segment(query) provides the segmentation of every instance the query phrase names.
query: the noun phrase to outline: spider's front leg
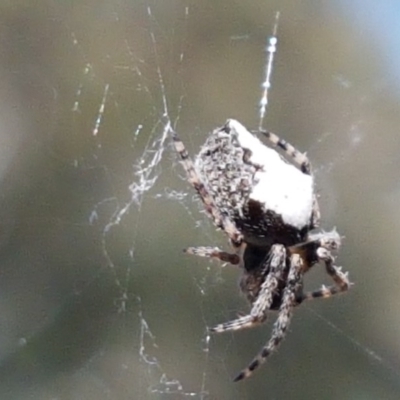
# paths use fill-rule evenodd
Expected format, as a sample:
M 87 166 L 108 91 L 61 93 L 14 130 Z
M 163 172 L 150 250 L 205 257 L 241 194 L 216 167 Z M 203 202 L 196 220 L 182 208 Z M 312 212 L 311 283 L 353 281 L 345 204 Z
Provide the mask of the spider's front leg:
M 293 159 L 303 173 L 308 175 L 312 175 L 312 170 L 311 163 L 306 154 L 301 152 L 292 145 L 275 134 L 269 131 L 261 130 L 260 133 L 264 135 L 271 143 L 272 145 L 277 147 L 284 151 L 287 155 Z M 319 226 L 320 217 L 320 213 L 317 195 L 314 194 L 313 199 L 313 203 L 311 230 Z
M 181 158 L 182 163 L 187 175 L 188 181 L 197 192 L 205 208 L 207 214 L 214 222 L 217 227 L 223 229 L 227 234 L 231 242 L 234 247 L 239 247 L 243 241 L 243 237 L 241 233 L 237 228 L 234 222 L 230 220 L 227 216 L 221 213 L 215 203 L 213 198 L 202 181 L 183 143 L 175 132 L 171 127 L 171 132 L 174 145 L 177 152 Z
M 282 279 L 285 270 L 286 256 L 286 251 L 284 245 L 273 245 L 269 254 L 264 263 L 268 264 L 263 268 L 266 272 L 265 278 L 260 288 L 256 299 L 253 304 L 249 314 L 234 320 L 220 324 L 209 330 L 212 332 L 218 332 L 218 333 L 254 327 L 266 321 L 267 316 L 267 312 L 270 308 L 272 303 L 274 293 L 278 285 L 279 280 Z M 244 274 L 251 274 L 249 272 L 244 271 Z M 246 287 L 241 286 L 246 291 Z
M 336 250 L 340 247 L 340 237 L 336 230 L 314 235 L 309 243 L 315 243 L 314 246 L 317 245 L 315 252 L 316 259 L 320 262 L 324 262 L 326 271 L 335 283 L 335 285 L 327 287 L 324 285 L 319 289 L 314 291 L 301 294 L 296 301 L 300 303 L 305 300 L 309 300 L 317 298 L 327 298 L 339 293 L 346 291 L 350 288 L 352 284 L 349 280 L 348 276 L 348 272 L 343 272 L 341 267 L 336 266 L 334 263 L 334 258 L 330 252 Z
M 259 131 L 275 146 L 279 148 L 285 152 L 288 156 L 292 158 L 294 162 L 298 165 L 301 171 L 306 174 L 311 175 L 311 164 L 308 158 L 305 153 L 303 153 L 298 150 L 292 145 L 275 134 L 268 131 L 263 130 Z
M 303 270 L 303 262 L 299 254 L 292 254 L 290 261 L 290 268 L 286 284 L 283 295 L 278 317 L 274 325 L 271 337 L 267 344 L 263 347 L 261 351 L 253 360 L 246 369 L 240 372 L 234 380 L 235 382 L 249 377 L 260 365 L 264 363 L 269 356 L 281 343 L 285 336 L 290 323 L 293 309 L 296 303 L 296 293 L 301 289 Z
M 240 263 L 241 258 L 239 254 L 235 254 L 226 252 L 216 247 L 204 247 L 198 246 L 200 247 L 190 247 L 184 250 L 185 252 L 189 254 L 198 256 L 203 257 L 218 259 L 222 262 L 226 262 L 235 265 L 241 264 Z

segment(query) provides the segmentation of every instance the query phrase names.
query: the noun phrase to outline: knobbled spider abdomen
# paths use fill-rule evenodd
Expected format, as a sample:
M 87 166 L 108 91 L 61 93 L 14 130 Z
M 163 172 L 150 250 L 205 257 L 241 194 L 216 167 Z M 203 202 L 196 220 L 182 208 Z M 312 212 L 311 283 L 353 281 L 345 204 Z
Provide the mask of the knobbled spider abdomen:
M 238 228 L 245 235 L 245 241 L 260 246 L 269 246 L 275 243 L 280 243 L 288 246 L 302 241 L 310 228 L 313 202 L 313 181 L 312 176 L 304 173 L 294 166 L 288 163 L 274 150 L 266 146 L 238 122 L 229 119 L 226 125 L 213 131 L 209 136 L 196 158 L 195 166 L 220 212 L 233 220 Z

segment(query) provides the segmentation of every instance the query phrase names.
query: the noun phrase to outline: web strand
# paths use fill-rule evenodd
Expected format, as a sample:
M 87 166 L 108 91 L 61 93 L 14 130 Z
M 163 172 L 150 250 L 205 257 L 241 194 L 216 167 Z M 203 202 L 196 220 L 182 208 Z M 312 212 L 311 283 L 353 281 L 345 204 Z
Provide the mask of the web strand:
M 273 67 L 274 56 L 276 52 L 277 48 L 277 33 L 279 22 L 280 12 L 278 11 L 275 15 L 275 21 L 272 36 L 269 38 L 267 48 L 266 46 L 267 56 L 267 62 L 265 68 L 265 79 L 262 85 L 262 94 L 260 102 L 260 115 L 259 130 L 263 130 L 263 125 L 268 105 L 269 100 L 268 98 L 269 94 L 269 90 L 271 86 L 271 79 Z

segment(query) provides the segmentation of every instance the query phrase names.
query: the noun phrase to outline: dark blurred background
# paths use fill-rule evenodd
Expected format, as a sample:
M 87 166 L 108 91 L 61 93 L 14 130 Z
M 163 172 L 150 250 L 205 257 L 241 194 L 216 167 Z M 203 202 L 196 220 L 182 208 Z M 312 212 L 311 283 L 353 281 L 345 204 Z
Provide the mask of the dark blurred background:
M 400 90 L 400 4 L 396 1 L 194 1 L 50 1 L 30 2 L 0 0 L 0 222 L 0 399 L 9 399 L 311 399 L 400 399 L 400 217 L 399 213 L 400 185 Z M 232 318 L 249 308 L 237 290 L 238 270 L 183 255 L 181 249 L 190 245 L 226 245 L 226 238 L 203 216 L 165 134 L 166 113 L 193 155 L 209 131 L 233 116 L 251 129 L 258 128 L 260 88 L 264 78 L 267 39 L 273 29 L 275 11 L 280 11 L 278 46 L 265 125 L 308 153 L 313 162 L 322 213 L 322 227 L 327 230 L 335 226 L 345 238 L 338 260 L 356 284 L 346 295 L 298 307 L 287 338 L 277 354 L 249 380 L 235 385 L 230 379 L 251 360 L 269 337 L 271 326 L 207 338 L 206 327 Z M 307 275 L 306 284 L 311 290 L 328 281 L 321 267 Z

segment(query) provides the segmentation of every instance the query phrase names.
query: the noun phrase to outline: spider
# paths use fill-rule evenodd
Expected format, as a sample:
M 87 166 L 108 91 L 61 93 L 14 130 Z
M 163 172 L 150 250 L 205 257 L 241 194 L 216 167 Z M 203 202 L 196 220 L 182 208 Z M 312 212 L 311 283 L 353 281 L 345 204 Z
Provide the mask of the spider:
M 235 377 L 234 382 L 249 377 L 279 345 L 286 335 L 294 307 L 306 300 L 329 297 L 349 289 L 351 284 L 346 273 L 336 266 L 331 252 L 339 248 L 341 240 L 335 229 L 330 232 L 311 232 L 319 226 L 320 215 L 310 162 L 306 156 L 271 132 L 263 131 L 259 132 L 267 138 L 273 146 L 279 147 L 292 162 L 291 164 L 272 148 L 265 146 L 259 139 L 236 120 L 231 119 L 211 133 L 193 163 L 177 134 L 172 132 L 174 146 L 180 157 L 189 182 L 197 192 L 203 203 L 206 212 L 218 229 L 225 230 L 233 252 L 227 252 L 215 247 L 191 247 L 185 250 L 189 254 L 217 259 L 223 262 L 238 266 L 242 273 L 239 284 L 240 288 L 251 305 L 249 314 L 211 328 L 210 332 L 224 332 L 254 327 L 264 323 L 270 310 L 279 311 L 269 340 L 252 362 Z M 317 262 L 324 262 L 326 271 L 335 284 L 310 292 L 303 292 L 303 275 Z

